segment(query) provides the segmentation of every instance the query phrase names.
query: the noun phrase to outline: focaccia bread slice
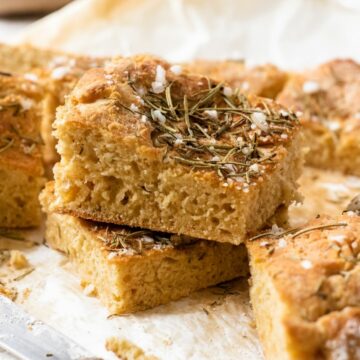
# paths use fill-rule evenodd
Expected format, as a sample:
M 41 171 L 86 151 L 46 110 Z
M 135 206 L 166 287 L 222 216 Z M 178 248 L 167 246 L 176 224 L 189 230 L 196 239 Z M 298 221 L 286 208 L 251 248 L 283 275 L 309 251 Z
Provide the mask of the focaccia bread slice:
M 275 99 L 284 87 L 288 77 L 286 72 L 282 71 L 274 65 L 270 64 L 251 66 L 246 65 L 244 61 L 232 60 L 217 61 L 215 60 L 197 60 L 192 62 L 184 64 L 184 68 L 191 73 L 204 75 L 214 80 L 227 83 L 230 87 L 240 89 L 242 93 L 257 95 L 263 97 Z
M 240 244 L 248 234 L 262 227 L 280 206 L 287 206 L 294 200 L 302 159 L 298 121 L 295 116 L 268 99 L 244 96 L 221 84 L 200 76 L 175 74 L 171 65 L 161 60 L 144 55 L 120 60 L 107 68 L 90 70 L 80 81 L 63 107 L 58 110 L 55 126 L 61 160 L 55 167 L 55 200 L 49 206 L 51 211 L 61 212 L 96 221 L 133 226 L 218 241 Z
M 236 246 L 229 244 L 223 244 L 181 236 L 155 232 L 144 230 L 96 223 L 80 219 L 70 215 L 48 213 L 46 225 L 46 241 L 53 248 L 61 251 L 68 255 L 75 264 L 84 286 L 99 297 L 112 314 L 122 314 L 143 310 L 181 298 L 190 294 L 191 292 L 248 274 L 248 266 L 246 250 L 244 245 Z M 43 196 L 48 196 L 47 191 Z
M 44 172 L 41 152 L 42 142 L 40 135 L 41 107 L 40 103 L 42 96 L 41 89 L 25 79 L 5 73 L 0 73 L 0 227 L 26 227 L 39 225 L 41 220 L 40 206 L 38 198 L 41 189 L 44 184 L 43 173 Z
M 304 131 L 305 144 L 310 150 L 306 159 L 308 165 L 325 169 L 339 170 L 349 174 L 360 176 L 360 65 L 352 60 L 333 60 L 305 73 L 292 76 L 278 98 L 279 102 L 295 111 L 303 112 L 300 116 Z
M 322 217 L 313 221 L 302 228 L 286 232 L 274 231 L 247 243 L 250 260 L 252 283 L 250 293 L 258 330 L 265 351 L 266 359 L 273 360 L 329 360 L 342 359 L 355 360 L 360 359 L 360 217 L 350 213 L 336 218 Z
M 59 159 L 55 149 L 56 142 L 52 134 L 52 125 L 54 121 L 57 107 L 64 104 L 65 97 L 73 88 L 82 75 L 89 69 L 96 67 L 102 66 L 106 60 L 105 58 L 100 58 L 70 54 L 49 50 L 41 49 L 27 45 L 12 46 L 4 44 L 0 44 L 0 71 L 9 72 L 15 74 L 20 74 L 28 80 L 43 88 L 43 110 L 41 128 L 41 134 L 44 141 L 43 153 L 46 164 L 52 165 Z

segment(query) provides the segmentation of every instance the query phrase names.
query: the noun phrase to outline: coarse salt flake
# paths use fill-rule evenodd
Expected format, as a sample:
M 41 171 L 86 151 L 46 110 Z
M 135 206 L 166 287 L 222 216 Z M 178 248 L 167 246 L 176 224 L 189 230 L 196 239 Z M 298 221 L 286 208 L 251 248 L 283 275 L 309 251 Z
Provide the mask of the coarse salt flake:
M 146 115 L 142 115 L 140 119 L 140 122 L 145 124 L 146 122 L 147 124 L 148 119 Z
M 259 165 L 257 164 L 252 164 L 249 168 L 249 170 L 256 173 L 259 172 Z
M 218 156 L 213 156 L 211 159 L 211 161 L 216 162 L 220 161 L 220 157 Z
M 244 144 L 245 143 L 243 138 L 239 136 L 239 137 L 236 138 L 237 144 L 239 147 L 242 147 Z
M 217 110 L 205 110 L 204 113 L 208 118 L 213 119 L 217 119 L 218 117 L 218 115 Z
M 249 82 L 246 81 L 241 84 L 241 89 L 245 91 L 248 91 L 250 89 L 250 85 Z
M 179 65 L 172 65 L 170 68 L 170 70 L 173 74 L 178 75 L 180 75 L 182 72 L 182 67 Z
M 320 89 L 320 87 L 318 83 L 314 81 L 309 80 L 309 81 L 304 82 L 303 87 L 303 92 L 309 94 L 315 93 L 319 91 Z
M 234 177 L 233 180 L 237 182 L 243 183 L 244 182 L 244 178 L 243 178 L 239 176 L 238 177 Z
M 253 123 L 254 124 L 260 129 L 263 131 L 267 132 L 269 130 L 269 126 L 266 119 L 266 115 L 264 113 L 260 112 L 255 112 L 251 114 L 251 119 Z
M 24 73 L 24 78 L 28 80 L 33 82 L 37 82 L 39 79 L 38 75 L 31 73 L 26 73 L 25 75 Z
M 151 237 L 147 235 L 143 235 L 142 238 L 142 240 L 146 243 L 153 243 L 154 241 L 155 240 Z
M 165 90 L 166 80 L 166 72 L 164 68 L 160 65 L 157 65 L 156 69 L 155 80 L 156 81 L 152 82 L 152 89 L 154 93 L 161 93 Z
M 139 110 L 138 106 L 136 106 L 133 102 L 130 107 L 130 110 L 133 112 L 138 112 Z
M 158 82 L 163 83 L 163 85 L 166 81 L 166 72 L 164 68 L 160 65 L 157 65 L 156 70 L 156 74 L 155 81 Z
M 20 101 L 21 107 L 26 111 L 32 108 L 34 104 L 33 100 L 32 100 L 28 98 L 22 98 Z
M 336 131 L 340 130 L 341 126 L 341 124 L 337 121 L 328 121 L 324 122 L 325 126 L 330 130 L 332 131 Z
M 278 242 L 278 247 L 281 248 L 285 248 L 287 245 L 287 243 L 285 239 L 281 238 Z
M 58 80 L 62 79 L 70 72 L 70 68 L 68 67 L 56 67 L 51 73 L 51 77 Z
M 159 109 L 153 111 L 153 115 L 154 119 L 159 121 L 161 123 L 165 123 L 166 119 L 166 118 L 161 112 Z
M 116 256 L 117 258 L 117 253 L 115 252 L 110 252 L 107 257 L 109 260 L 114 259 Z
M 224 166 L 229 172 L 233 174 L 234 173 L 236 172 L 236 167 L 232 164 L 225 164 Z
M 165 86 L 163 83 L 159 82 L 154 81 L 156 82 L 152 82 L 152 88 L 153 92 L 157 94 L 161 93 L 165 90 Z
M 309 260 L 302 260 L 300 264 L 301 264 L 301 266 L 305 269 L 311 269 L 313 266 L 312 262 Z
M 288 139 L 288 134 L 284 133 L 282 133 L 280 137 L 283 139 Z
M 231 97 L 233 95 L 233 91 L 230 87 L 226 86 L 225 86 L 223 90 L 223 94 L 227 97 Z

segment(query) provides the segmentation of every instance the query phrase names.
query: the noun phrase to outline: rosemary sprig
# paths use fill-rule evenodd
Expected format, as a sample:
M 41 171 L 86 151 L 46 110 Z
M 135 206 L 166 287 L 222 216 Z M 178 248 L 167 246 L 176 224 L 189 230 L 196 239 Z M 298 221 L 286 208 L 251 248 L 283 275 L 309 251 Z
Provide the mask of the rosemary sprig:
M 292 239 L 293 238 L 297 237 L 303 234 L 311 231 L 325 229 L 335 227 L 340 227 L 349 225 L 345 222 L 341 222 L 339 223 L 329 224 L 325 225 L 315 226 L 307 228 L 304 229 L 299 231 L 292 235 Z
M 98 239 L 104 242 L 105 249 L 112 251 L 118 251 L 133 254 L 142 254 L 144 250 L 149 250 L 154 248 L 175 247 L 188 244 L 193 242 L 193 239 L 184 238 L 180 236 L 176 240 L 173 235 L 146 230 L 127 231 L 123 230 L 110 230 L 107 227 L 104 235 L 97 235 Z
M 149 90 L 146 94 L 137 90 L 137 83 L 136 72 L 131 75 L 129 71 L 128 83 L 134 92 L 141 100 L 141 109 L 136 116 L 145 115 L 153 127 L 151 138 L 155 147 L 166 147 L 166 157 L 197 170 L 214 170 L 221 178 L 236 178 L 240 173 L 247 182 L 260 175 L 260 171 L 255 171 L 252 165 L 259 164 L 266 166 L 274 161 L 275 154 L 270 155 L 260 150 L 260 147 L 269 147 L 266 140 L 262 140 L 262 136 L 280 138 L 280 134 L 289 132 L 291 128 L 295 126 L 297 119 L 293 113 L 287 111 L 284 115 L 271 110 L 266 100 L 261 101 L 256 108 L 250 104 L 247 98 L 236 89 L 231 95 L 224 95 L 224 85 L 207 79 L 207 88 L 198 89 L 190 93 L 183 94 L 175 91 L 176 87 L 176 80 L 167 85 L 164 92 L 158 94 Z M 257 119 L 253 119 L 253 113 L 259 113 L 266 117 L 269 129 L 266 133 L 257 126 Z M 131 111 L 129 107 L 122 104 L 123 109 Z M 139 89 L 142 84 L 140 80 Z
M 4 138 L 3 137 L 2 142 L 5 142 L 5 145 L 1 146 L 0 149 L 0 153 L 4 152 L 5 151 L 11 147 L 14 143 L 14 138 Z
M 301 227 L 299 227 L 283 231 L 283 232 L 278 233 L 270 232 L 272 231 L 262 233 L 252 237 L 247 241 L 253 241 L 261 238 L 268 237 L 278 239 L 288 235 L 292 235 L 291 238 L 293 239 L 305 233 L 310 232 L 316 230 L 326 229 L 334 227 L 340 227 L 349 225 L 345 222 L 340 222 L 338 223 L 328 224 L 310 227 L 305 228 Z

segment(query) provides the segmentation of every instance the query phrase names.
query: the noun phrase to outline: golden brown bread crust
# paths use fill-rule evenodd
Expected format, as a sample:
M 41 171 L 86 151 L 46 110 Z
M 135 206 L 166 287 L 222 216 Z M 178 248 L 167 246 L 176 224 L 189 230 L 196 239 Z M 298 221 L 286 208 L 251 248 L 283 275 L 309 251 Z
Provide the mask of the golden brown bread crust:
M 0 73 L 0 227 L 26 227 L 40 224 L 40 208 L 38 196 L 44 182 L 43 178 L 44 170 L 42 158 L 42 141 L 40 133 L 42 90 L 35 84 L 20 77 L 5 73 Z
M 65 97 L 73 88 L 79 79 L 88 69 L 96 67 L 102 66 L 106 60 L 105 58 L 99 58 L 77 55 L 54 51 L 41 49 L 26 45 L 14 46 L 0 44 L 0 71 L 21 75 L 43 89 L 43 105 L 41 132 L 45 145 L 43 149 L 44 159 L 47 164 L 52 165 L 59 159 L 55 149 L 56 142 L 52 135 L 52 124 L 55 118 L 56 108 L 64 103 Z
M 283 88 L 287 80 L 287 74 L 279 69 L 275 65 L 268 64 L 251 67 L 245 65 L 244 61 L 228 60 L 222 61 L 198 60 L 190 63 L 184 64 L 184 68 L 190 73 L 203 75 L 215 80 L 226 83 L 233 88 L 239 88 L 243 93 L 257 95 L 263 97 L 275 99 L 276 97 Z
M 360 217 L 350 214 L 334 218 L 322 217 L 313 221 L 303 228 L 285 236 L 263 237 L 247 243 L 250 258 L 253 281 L 251 296 L 257 319 L 257 323 L 268 359 L 337 359 L 340 353 L 347 359 L 358 359 L 360 352 L 360 332 L 359 328 L 360 300 Z M 262 321 L 262 317 L 272 318 L 271 324 L 280 327 L 283 338 L 278 340 L 283 348 L 282 352 L 275 352 L 270 340 L 271 335 Z M 259 286 L 263 279 L 273 291 L 272 296 L 267 301 L 268 306 L 274 305 L 267 310 L 267 316 L 259 311 L 266 300 Z M 271 314 L 276 306 L 282 309 L 278 317 Z
M 289 81 L 277 98 L 279 102 L 295 111 L 302 111 L 301 119 L 304 129 L 306 144 L 310 149 L 307 159 L 308 164 L 316 167 L 340 170 L 350 174 L 360 175 L 360 65 L 352 60 L 333 60 L 305 73 L 291 76 Z
M 143 310 L 178 299 L 200 289 L 241 276 L 247 276 L 248 272 L 247 256 L 245 247 L 199 240 L 187 237 L 161 233 L 156 233 L 151 231 L 90 222 L 72 216 L 52 213 L 47 213 L 46 240 L 50 246 L 65 253 L 73 260 L 82 280 L 83 284 L 92 288 L 92 293 L 97 294 L 112 314 L 121 314 Z M 53 196 L 49 187 L 42 195 L 42 202 L 47 212 L 47 198 Z
M 280 205 L 288 205 L 294 198 L 295 183 L 300 171 L 301 155 L 298 123 L 295 116 L 270 100 L 254 97 L 247 98 L 242 95 L 224 95 L 222 86 L 201 76 L 173 74 L 171 65 L 161 60 L 146 56 L 137 57 L 122 59 L 105 69 L 95 69 L 90 71 L 81 79 L 64 106 L 59 110 L 56 122 L 56 135 L 60 141 L 58 149 L 63 159 L 55 167 L 55 188 L 56 200 L 50 209 L 94 220 L 150 228 L 154 230 L 181 233 L 196 237 L 240 244 L 247 233 L 261 227 Z M 166 80 L 171 86 L 171 101 L 167 91 L 154 92 L 154 86 L 159 86 L 158 72 L 165 72 Z M 183 190 L 184 194 L 180 202 L 186 203 L 186 197 L 194 197 L 193 202 L 198 202 L 191 215 L 188 210 L 178 209 L 183 206 L 175 198 L 181 195 Z M 206 199 L 212 197 L 218 191 L 215 211 Z M 152 108 L 154 102 L 162 102 L 163 114 Z M 189 124 L 185 121 L 185 100 L 188 106 Z M 103 205 L 93 199 L 97 192 Z M 215 215 L 211 220 L 212 212 L 220 212 L 225 215 Z M 134 187 L 125 192 L 123 185 Z M 217 233 L 211 231 L 211 226 L 218 228 Z M 172 115 L 176 108 L 176 120 Z M 117 208 L 110 211 L 110 205 Z M 228 213 L 229 219 L 223 220 Z M 104 184 L 103 191 L 98 190 Z M 117 187 L 121 188 L 117 195 Z

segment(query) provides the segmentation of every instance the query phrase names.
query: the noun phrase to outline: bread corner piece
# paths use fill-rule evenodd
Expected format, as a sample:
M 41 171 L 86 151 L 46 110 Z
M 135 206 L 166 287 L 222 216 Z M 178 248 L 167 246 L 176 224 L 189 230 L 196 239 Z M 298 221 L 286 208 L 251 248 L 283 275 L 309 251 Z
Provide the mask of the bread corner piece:
M 301 171 L 302 157 L 298 122 L 295 116 L 270 100 L 254 97 L 248 97 L 201 76 L 181 74 L 165 61 L 140 56 L 121 60 L 104 69 L 91 70 L 81 79 L 64 106 L 58 112 L 55 126 L 61 160 L 55 167 L 55 200 L 50 206 L 50 211 L 67 213 L 92 220 L 138 227 L 218 241 L 239 244 L 251 233 L 262 227 L 280 206 L 287 206 L 296 198 L 297 179 Z
M 41 189 L 44 184 L 42 156 L 42 143 L 40 135 L 41 111 L 40 103 L 42 96 L 40 89 L 34 84 L 20 77 L 5 73 L 0 73 L 0 227 L 27 227 L 40 225 L 41 216 L 40 207 L 38 197 Z
M 284 235 L 266 236 L 247 243 L 251 265 L 252 284 L 250 293 L 258 330 L 268 360 L 307 360 L 360 359 L 360 217 L 350 213 L 336 218 L 323 217 L 315 220 L 304 227 Z
M 68 255 L 75 263 L 84 284 L 89 285 L 113 314 L 129 313 L 154 307 L 188 295 L 194 291 L 248 274 L 248 266 L 246 250 L 244 245 L 237 246 L 201 240 L 197 240 L 187 237 L 154 232 L 150 231 L 96 223 L 80 219 L 70 215 L 48 213 L 46 228 L 46 241 L 53 248 L 61 251 Z M 48 198 L 52 196 L 50 183 L 41 195 L 45 209 Z
M 295 111 L 301 112 L 300 117 L 303 127 L 305 144 L 310 149 L 305 161 L 308 165 L 324 169 L 338 170 L 350 174 L 360 176 L 360 81 L 360 64 L 348 59 L 341 59 L 325 63 L 314 69 L 301 74 L 294 74 L 277 98 L 279 102 Z

